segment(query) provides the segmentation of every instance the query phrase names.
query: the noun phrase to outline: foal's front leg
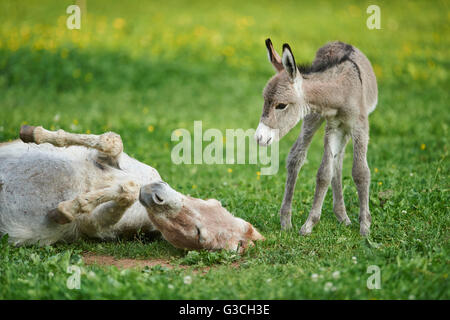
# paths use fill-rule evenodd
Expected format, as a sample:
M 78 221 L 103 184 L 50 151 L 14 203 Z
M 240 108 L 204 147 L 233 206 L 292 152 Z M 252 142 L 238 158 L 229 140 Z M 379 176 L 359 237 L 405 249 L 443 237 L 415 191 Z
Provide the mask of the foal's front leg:
M 324 141 L 324 152 L 321 164 L 316 177 L 316 188 L 312 207 L 309 213 L 309 215 L 305 223 L 302 227 L 300 231 L 300 235 L 306 235 L 311 233 L 313 227 L 319 222 L 321 214 L 323 202 L 329 186 L 332 179 L 333 169 L 333 157 L 332 153 L 331 142 L 333 139 L 333 135 L 336 134 L 335 129 L 330 128 L 328 124 L 327 124 Z
M 291 219 L 291 214 L 292 200 L 297 178 L 300 170 L 304 163 L 307 155 L 307 151 L 315 133 L 322 123 L 324 119 L 318 114 L 309 114 L 303 121 L 300 135 L 294 144 L 289 154 L 286 165 L 287 171 L 287 176 L 284 196 L 280 212 L 281 228 L 284 230 L 292 228 Z

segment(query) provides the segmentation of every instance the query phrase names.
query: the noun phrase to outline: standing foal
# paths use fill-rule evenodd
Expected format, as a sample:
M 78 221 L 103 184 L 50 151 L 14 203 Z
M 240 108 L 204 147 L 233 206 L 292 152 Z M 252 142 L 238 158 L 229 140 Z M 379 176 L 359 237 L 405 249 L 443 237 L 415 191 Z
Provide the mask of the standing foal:
M 266 43 L 269 59 L 277 72 L 268 82 L 263 92 L 264 100 L 263 112 L 255 136 L 260 145 L 265 146 L 282 137 L 303 118 L 301 133 L 290 151 L 287 161 L 288 172 L 283 202 L 280 212 L 282 229 L 291 229 L 291 204 L 298 173 L 305 160 L 312 137 L 325 119 L 326 123 L 324 143 L 324 155 L 317 174 L 316 189 L 312 207 L 307 220 L 300 230 L 301 235 L 310 234 L 315 224 L 319 221 L 323 202 L 328 188 L 331 182 L 333 194 L 333 209 L 338 220 L 346 225 L 352 223 L 347 215 L 343 198 L 341 177 L 343 156 L 347 142 L 352 137 L 354 148 L 352 176 L 357 188 L 360 205 L 360 233 L 364 236 L 369 234 L 371 222 L 369 207 L 369 195 L 370 173 L 367 163 L 367 149 L 369 137 L 369 127 L 368 116 L 376 107 L 378 94 L 376 78 L 370 63 L 363 53 L 353 46 L 340 42 L 331 42 L 319 49 L 311 66 L 297 66 L 289 44 L 284 44 L 282 59 L 273 48 L 271 41 L 267 38 Z

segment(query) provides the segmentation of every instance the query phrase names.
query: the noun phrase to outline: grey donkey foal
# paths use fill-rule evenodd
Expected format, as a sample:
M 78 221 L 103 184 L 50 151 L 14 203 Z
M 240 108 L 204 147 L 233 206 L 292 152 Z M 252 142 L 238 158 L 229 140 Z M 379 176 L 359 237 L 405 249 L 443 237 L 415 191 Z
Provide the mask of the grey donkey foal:
M 346 144 L 351 136 L 354 146 L 352 176 L 357 188 L 360 205 L 360 234 L 366 236 L 370 233 L 371 218 L 369 207 L 369 195 L 370 171 L 367 162 L 367 150 L 369 138 L 369 127 L 368 116 L 376 108 L 378 91 L 375 74 L 369 61 L 361 51 L 350 45 L 338 41 L 329 43 L 319 49 L 311 66 L 297 66 L 289 44 L 283 44 L 282 59 L 273 48 L 271 41 L 267 39 L 266 44 L 270 61 L 277 72 L 268 82 L 263 92 L 264 100 L 263 112 L 254 137 L 260 145 L 268 145 L 275 140 L 280 139 L 304 117 L 300 135 L 290 151 L 286 165 L 288 171 L 284 197 L 280 212 L 282 229 L 291 229 L 291 207 L 293 194 L 298 174 L 306 158 L 308 148 L 313 136 L 324 120 L 326 121 L 323 158 L 317 174 L 315 195 L 309 216 L 299 232 L 303 235 L 311 234 L 312 229 L 319 221 L 324 198 L 331 182 L 333 196 L 333 210 L 338 220 L 346 225 L 351 223 L 346 212 L 342 190 L 342 164 Z

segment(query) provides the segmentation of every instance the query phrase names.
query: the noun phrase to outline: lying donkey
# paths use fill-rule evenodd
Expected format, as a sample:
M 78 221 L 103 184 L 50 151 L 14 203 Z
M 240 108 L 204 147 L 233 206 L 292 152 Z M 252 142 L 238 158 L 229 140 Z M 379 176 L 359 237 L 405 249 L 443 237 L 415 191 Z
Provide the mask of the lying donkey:
M 108 239 L 132 235 L 141 230 L 146 233 L 161 231 L 164 238 L 177 247 L 189 249 L 232 249 L 244 248 L 255 240 L 264 239 L 251 224 L 230 214 L 217 200 L 201 200 L 185 196 L 172 189 L 163 181 L 155 169 L 132 158 L 123 152 L 123 145 L 120 136 L 110 132 L 101 135 L 71 134 L 59 129 L 56 133 L 39 127 L 23 126 L 20 133 L 21 140 L 0 144 L 0 235 L 9 233 L 9 241 L 15 244 L 50 244 L 60 241 L 74 241 L 83 237 Z
M 353 46 L 339 42 L 328 43 L 317 51 L 314 62 L 308 67 L 298 67 L 288 44 L 284 44 L 282 59 L 273 48 L 271 41 L 267 38 L 266 43 L 269 59 L 277 72 L 269 81 L 264 90 L 264 103 L 262 115 L 255 136 L 260 145 L 267 145 L 282 137 L 303 118 L 301 133 L 290 152 L 287 161 L 287 179 L 284 197 L 280 212 L 282 229 L 291 228 L 291 204 L 298 173 L 305 160 L 308 148 L 313 136 L 326 118 L 323 159 L 317 174 L 316 189 L 312 207 L 308 217 L 300 232 L 304 235 L 311 233 L 313 226 L 319 221 L 324 198 L 331 181 L 333 196 L 333 209 L 338 220 L 346 225 L 350 224 L 344 204 L 341 179 L 343 158 L 346 144 L 351 136 L 354 144 L 352 176 L 358 191 L 360 206 L 360 233 L 364 236 L 369 234 L 371 219 L 369 208 L 369 195 L 370 173 L 366 159 L 369 136 L 369 127 L 368 116 L 376 107 L 378 94 L 376 78 L 370 63 L 363 53 Z

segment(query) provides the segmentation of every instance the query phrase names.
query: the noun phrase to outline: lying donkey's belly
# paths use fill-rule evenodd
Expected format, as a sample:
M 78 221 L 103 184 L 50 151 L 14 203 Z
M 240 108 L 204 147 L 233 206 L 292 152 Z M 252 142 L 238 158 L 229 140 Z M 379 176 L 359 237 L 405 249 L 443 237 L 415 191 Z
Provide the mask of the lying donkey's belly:
M 46 216 L 49 210 L 56 208 L 59 202 L 71 199 L 81 192 L 85 192 L 90 186 L 86 177 L 93 178 L 91 173 L 86 173 L 93 164 L 89 163 L 83 153 L 83 148 L 69 150 L 55 147 L 45 144 L 39 146 L 32 144 L 26 144 L 19 142 L 14 142 L 0 147 L 0 224 L 5 220 L 25 220 L 31 223 L 37 223 Z

